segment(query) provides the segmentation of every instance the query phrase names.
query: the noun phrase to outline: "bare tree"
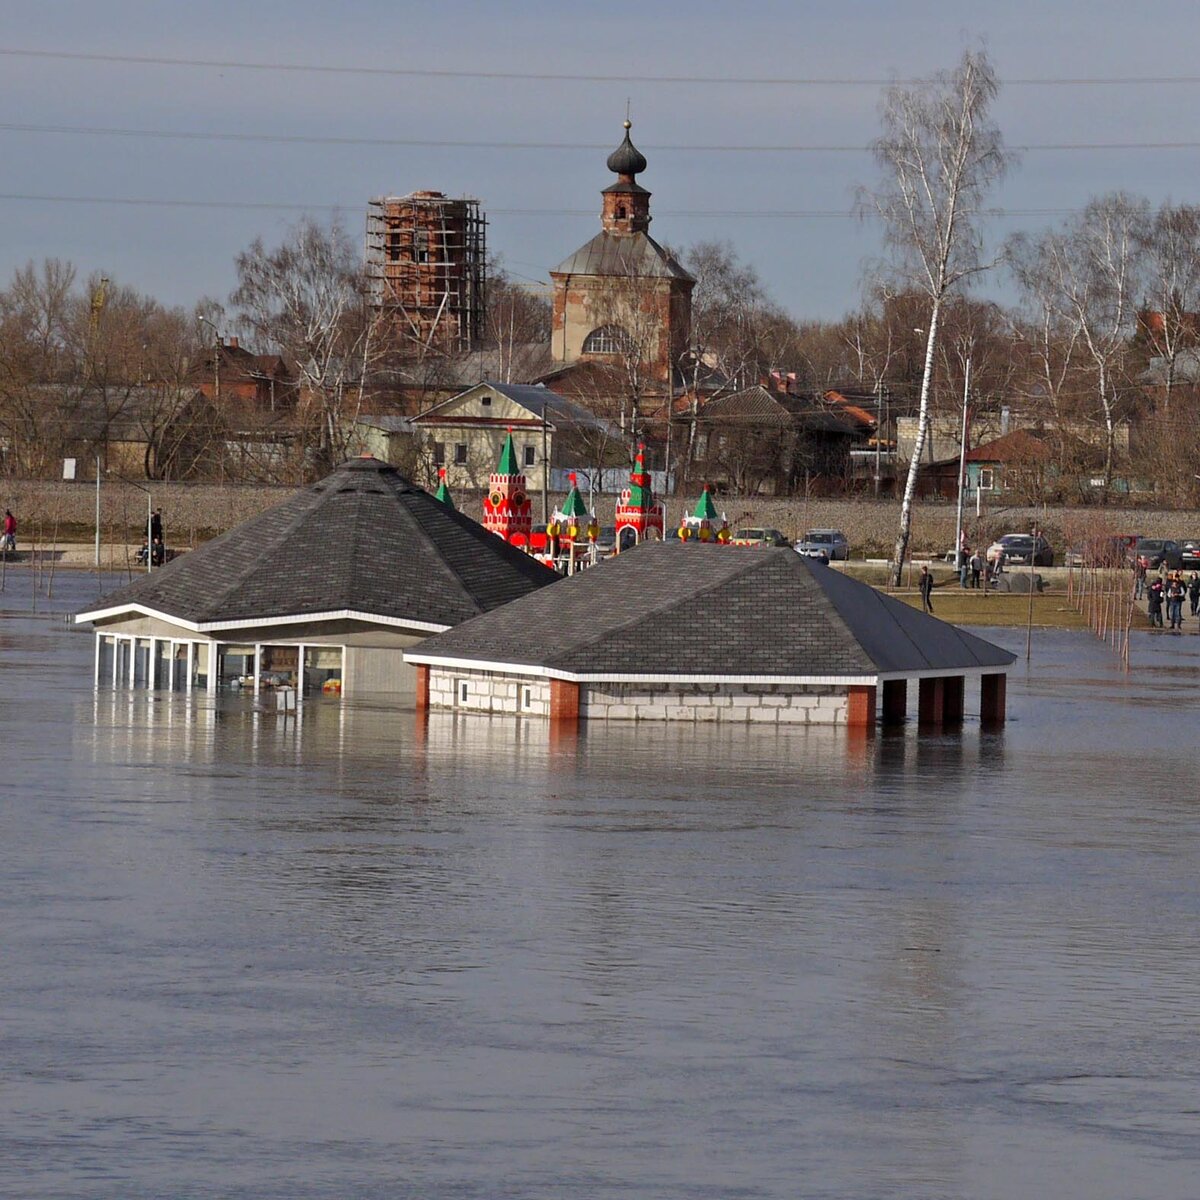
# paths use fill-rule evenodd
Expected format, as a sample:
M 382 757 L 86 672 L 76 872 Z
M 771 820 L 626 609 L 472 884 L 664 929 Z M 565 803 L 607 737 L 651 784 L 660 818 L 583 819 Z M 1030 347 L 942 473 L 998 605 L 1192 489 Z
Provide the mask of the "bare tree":
M 998 90 L 996 73 L 984 52 L 967 50 L 954 71 L 938 73 L 931 81 L 910 87 L 891 87 L 884 94 L 881 114 L 883 134 L 872 146 L 885 178 L 868 199 L 884 221 L 886 241 L 895 254 L 894 267 L 907 286 L 921 291 L 929 305 L 916 442 L 908 471 L 895 550 L 894 581 L 899 585 L 911 533 L 912 513 L 921 456 L 928 430 L 930 393 L 942 308 L 949 294 L 992 264 L 984 262 L 978 210 L 989 187 L 1005 173 L 1010 161 L 999 130 L 989 115 Z
M 1042 351 L 1048 383 L 1055 383 L 1050 365 L 1057 360 L 1060 374 L 1070 370 L 1078 394 L 1089 390 L 1104 431 L 1104 492 L 1107 497 L 1113 481 L 1115 442 L 1126 360 L 1135 326 L 1140 264 L 1139 251 L 1147 236 L 1149 213 L 1147 202 L 1120 192 L 1095 199 L 1060 229 L 1035 237 L 1017 235 L 1008 242 L 1007 257 L 1042 334 Z M 1068 349 L 1054 353 L 1053 341 Z
M 1196 348 L 1200 319 L 1200 207 L 1164 204 L 1144 226 L 1138 247 L 1145 261 L 1147 310 L 1141 320 L 1152 349 L 1165 363 L 1165 373 L 1162 377 L 1163 403 L 1165 409 L 1170 410 L 1181 354 Z
M 317 466 L 326 470 L 344 457 L 353 438 L 353 425 L 361 408 L 363 391 L 376 349 L 378 314 L 371 304 L 362 263 L 355 245 L 337 220 L 324 228 L 308 217 L 295 226 L 281 245 L 269 251 L 259 238 L 235 258 L 239 283 L 231 298 L 241 322 L 261 346 L 270 346 L 296 365 L 299 376 L 301 413 L 309 416 L 318 441 Z

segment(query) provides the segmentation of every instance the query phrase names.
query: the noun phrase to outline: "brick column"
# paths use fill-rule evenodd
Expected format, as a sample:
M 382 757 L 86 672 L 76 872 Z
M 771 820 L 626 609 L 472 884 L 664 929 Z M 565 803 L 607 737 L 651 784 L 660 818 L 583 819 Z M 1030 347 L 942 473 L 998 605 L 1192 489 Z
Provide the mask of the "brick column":
M 907 708 L 907 680 L 902 679 L 884 680 L 882 699 L 882 716 L 884 724 L 900 724 L 905 721 Z
M 944 722 L 948 725 L 961 725 L 964 718 L 965 676 L 950 676 L 943 679 L 944 691 Z
M 550 679 L 550 721 L 570 725 L 577 725 L 579 718 L 579 684 L 572 682 L 555 679 Z
M 876 720 L 876 687 L 872 685 L 851 685 L 848 692 L 847 725 L 852 728 L 862 729 L 873 728 Z
M 942 676 L 934 678 L 924 678 L 919 681 L 918 706 L 919 707 L 919 725 L 939 727 L 943 724 L 945 716 L 945 680 Z
M 983 675 L 981 679 L 981 699 L 980 718 L 983 723 L 994 725 L 1004 723 L 1006 715 L 1006 675 L 1001 673 Z
M 416 708 L 418 712 L 427 712 L 429 707 L 430 689 L 430 669 L 428 665 L 416 665 Z

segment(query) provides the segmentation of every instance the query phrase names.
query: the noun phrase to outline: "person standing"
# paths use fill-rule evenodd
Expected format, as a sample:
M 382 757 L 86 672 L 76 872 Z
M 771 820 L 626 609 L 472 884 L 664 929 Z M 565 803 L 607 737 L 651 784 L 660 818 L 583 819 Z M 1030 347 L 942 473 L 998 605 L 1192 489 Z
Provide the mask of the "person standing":
M 1147 573 L 1146 561 L 1140 556 L 1135 558 L 1133 567 L 1134 577 L 1134 597 L 1135 601 L 1143 598 L 1145 594 Z
M 979 589 L 980 585 L 980 581 L 984 566 L 982 558 L 977 548 L 972 554 L 970 558 L 970 587 L 973 589 Z
M 933 586 L 933 578 L 927 565 L 922 565 L 919 584 L 924 613 L 933 614 L 931 598 Z
M 154 510 L 150 522 L 150 539 L 152 543 L 164 544 L 163 539 L 163 526 L 161 508 Z
M 1188 593 L 1190 605 L 1190 615 L 1194 617 L 1200 614 L 1200 573 L 1193 571 L 1188 582 Z
M 964 544 L 958 553 L 958 569 L 960 585 L 964 590 L 968 587 L 969 561 L 969 548 Z
M 2 530 L 2 542 L 4 550 L 16 552 L 16 540 L 17 522 L 10 509 L 5 509 Z
M 1147 589 L 1147 611 L 1150 624 L 1152 628 L 1163 628 L 1162 607 L 1164 590 L 1162 580 L 1155 577 Z
M 1183 622 L 1182 607 L 1186 592 L 1183 582 L 1177 571 L 1170 576 L 1167 586 L 1166 594 L 1169 624 L 1172 630 L 1181 631 Z

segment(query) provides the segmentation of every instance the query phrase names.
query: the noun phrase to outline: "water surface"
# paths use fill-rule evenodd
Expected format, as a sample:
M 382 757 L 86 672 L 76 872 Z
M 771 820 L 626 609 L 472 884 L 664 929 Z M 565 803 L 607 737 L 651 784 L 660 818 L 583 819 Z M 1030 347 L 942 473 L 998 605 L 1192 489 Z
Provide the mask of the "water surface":
M 851 740 L 837 731 L 593 725 L 575 742 L 549 744 L 544 724 L 435 714 L 421 737 L 413 713 L 317 702 L 297 722 L 238 699 L 91 690 L 92 639 L 52 614 L 93 601 L 95 577 L 60 574 L 33 614 L 33 575 L 10 569 L 0 599 L 0 1072 L 0 1194 L 16 1197 L 774 1197 L 1185 1198 L 1200 1192 L 1199 922 L 1200 802 L 1190 763 L 1200 681 L 1200 636 L 1136 638 L 1130 675 L 1088 634 L 1042 633 L 1009 681 L 1010 721 L 1004 732 Z M 1023 653 L 1022 630 L 983 633 Z

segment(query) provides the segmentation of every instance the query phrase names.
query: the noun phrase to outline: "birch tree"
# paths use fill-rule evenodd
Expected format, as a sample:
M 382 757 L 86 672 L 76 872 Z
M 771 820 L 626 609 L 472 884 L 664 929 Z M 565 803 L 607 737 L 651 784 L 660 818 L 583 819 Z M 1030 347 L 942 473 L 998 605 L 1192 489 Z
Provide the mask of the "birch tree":
M 948 297 L 991 264 L 984 261 L 979 208 L 989 188 L 1002 177 L 1011 161 L 999 130 L 991 118 L 991 108 L 998 91 L 998 78 L 985 52 L 967 50 L 956 68 L 915 86 L 889 88 L 884 94 L 881 112 L 882 134 L 872 147 L 884 179 L 868 199 L 883 220 L 886 242 L 894 256 L 892 265 L 903 286 L 918 290 L 928 303 L 924 359 L 918 410 L 918 429 L 903 496 L 894 560 L 894 583 L 899 584 L 911 534 L 912 512 L 921 457 L 929 430 L 930 396 L 942 309 Z
M 1052 341 L 1070 348 L 1072 353 L 1055 356 L 1064 370 L 1075 364 L 1080 395 L 1090 394 L 1095 404 L 1089 405 L 1104 429 L 1104 491 L 1107 496 L 1113 481 L 1115 441 L 1124 381 L 1123 369 L 1136 323 L 1136 302 L 1142 286 L 1140 249 L 1149 234 L 1149 209 L 1146 201 L 1120 192 L 1095 199 L 1061 228 L 1035 237 L 1020 235 L 1010 239 L 1006 251 L 1011 267 L 1038 324 L 1045 330 L 1045 359 L 1047 382 L 1051 383 Z

